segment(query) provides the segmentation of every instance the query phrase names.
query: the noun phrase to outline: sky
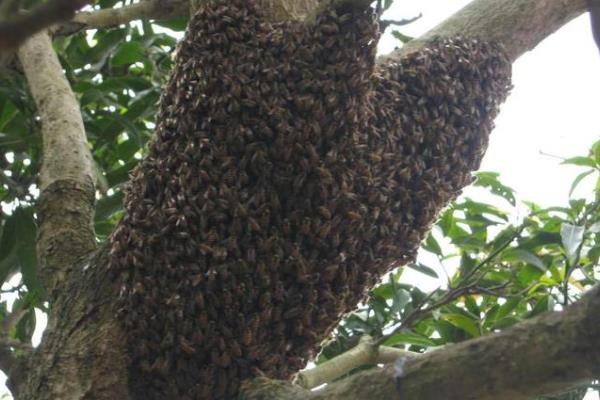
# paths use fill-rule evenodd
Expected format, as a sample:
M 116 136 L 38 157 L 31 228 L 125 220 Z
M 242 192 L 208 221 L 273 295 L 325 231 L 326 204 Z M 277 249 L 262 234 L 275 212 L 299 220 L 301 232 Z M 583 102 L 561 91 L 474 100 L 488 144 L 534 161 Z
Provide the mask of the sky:
M 587 14 L 570 23 L 548 38 L 535 49 L 523 56 L 513 64 L 513 91 L 502 108 L 490 140 L 490 144 L 480 169 L 500 172 L 502 182 L 516 190 L 520 198 L 533 201 L 544 206 L 565 204 L 568 200 L 568 193 L 571 182 L 581 170 L 574 167 L 560 165 L 560 157 L 566 158 L 585 154 L 592 143 L 600 138 L 600 100 L 595 96 L 600 96 L 600 54 L 593 41 L 589 24 L 589 18 Z M 402 33 L 412 36 L 419 36 L 468 3 L 468 0 L 425 0 L 415 1 L 397 0 L 384 17 L 392 19 L 408 18 L 423 13 L 423 18 L 401 29 Z M 380 52 L 384 54 L 394 49 L 398 43 L 387 34 L 380 43 Z M 584 182 L 579 193 L 589 192 L 593 182 Z M 600 400 L 597 393 L 590 393 L 584 400 Z M 40 337 L 40 331 L 34 336 L 34 342 L 39 343 Z M 0 399 L 5 390 L 0 379 Z

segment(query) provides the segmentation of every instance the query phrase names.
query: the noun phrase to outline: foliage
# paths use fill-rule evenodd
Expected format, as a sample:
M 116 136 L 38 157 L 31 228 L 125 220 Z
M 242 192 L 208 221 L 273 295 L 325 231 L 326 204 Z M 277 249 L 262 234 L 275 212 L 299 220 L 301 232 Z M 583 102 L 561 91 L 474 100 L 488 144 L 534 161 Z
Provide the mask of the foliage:
M 568 206 L 543 208 L 531 201 L 518 202 L 514 191 L 500 182 L 498 173 L 478 172 L 474 186 L 488 189 L 488 198 L 476 200 L 463 196 L 445 211 L 424 242 L 416 262 L 391 272 L 382 283 L 371 291 L 367 302 L 343 321 L 337 329 L 334 337 L 323 350 L 317 362 L 322 362 L 339 354 L 355 344 L 361 335 L 366 334 L 377 337 L 382 344 L 420 352 L 501 330 L 546 311 L 559 310 L 577 300 L 585 291 L 600 280 L 600 141 L 597 141 L 587 156 L 567 159 L 563 163 L 580 166 L 583 170 L 573 181 L 570 196 L 583 180 L 596 180 L 593 194 L 587 198 L 571 197 Z M 426 294 L 421 287 L 424 280 L 437 283 L 439 288 Z M 559 398 L 573 398 L 573 392 Z
M 80 103 L 82 115 L 97 171 L 97 202 L 95 226 L 99 241 L 104 241 L 120 217 L 122 198 L 121 187 L 127 181 L 129 173 L 143 155 L 145 146 L 153 131 L 156 105 L 172 63 L 172 54 L 177 41 L 172 32 L 150 23 L 140 22 L 105 31 L 92 31 L 55 39 L 54 45 L 69 81 Z M 35 253 L 35 220 L 34 203 L 39 193 L 36 178 L 40 168 L 42 147 L 40 131 L 40 122 L 20 68 L 15 63 L 0 70 L 0 169 L 0 203 L 2 207 L 0 218 L 0 282 L 17 282 L 18 286 L 8 298 L 16 298 L 19 306 L 29 310 L 21 319 L 15 334 L 20 341 L 30 341 L 35 327 L 34 307 L 46 310 L 48 305 L 44 302 L 45 294 L 36 277 L 37 264 Z M 164 24 L 174 29 L 183 30 L 186 21 L 169 21 Z M 100 0 L 97 7 L 110 8 L 116 4 L 116 0 Z M 1 304 L 6 315 L 6 303 Z

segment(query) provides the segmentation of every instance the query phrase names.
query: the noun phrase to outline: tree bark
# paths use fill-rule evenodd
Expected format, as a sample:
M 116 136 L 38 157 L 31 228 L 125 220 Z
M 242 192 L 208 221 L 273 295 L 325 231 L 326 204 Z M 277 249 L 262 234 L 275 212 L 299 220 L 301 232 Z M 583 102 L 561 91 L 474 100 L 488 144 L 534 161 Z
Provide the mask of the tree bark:
M 586 7 L 585 0 L 520 0 L 508 1 L 486 0 L 477 0 L 470 3 L 461 10 L 422 36 L 410 42 L 391 57 L 400 57 L 408 52 L 417 50 L 433 38 L 437 36 L 448 37 L 456 36 L 475 37 L 485 41 L 495 41 L 503 45 L 511 61 L 515 60 L 526 52 L 532 50 L 545 38 L 553 33 L 562 26 L 585 11 Z
M 48 325 L 41 344 L 32 356 L 27 367 L 27 380 L 17 391 L 16 400 L 82 400 L 86 399 L 103 400 L 130 400 L 127 376 L 128 355 L 124 343 L 126 334 L 116 320 L 115 300 L 119 297 L 119 289 L 106 273 L 107 251 L 104 247 L 97 252 L 80 260 L 73 268 L 52 306 Z

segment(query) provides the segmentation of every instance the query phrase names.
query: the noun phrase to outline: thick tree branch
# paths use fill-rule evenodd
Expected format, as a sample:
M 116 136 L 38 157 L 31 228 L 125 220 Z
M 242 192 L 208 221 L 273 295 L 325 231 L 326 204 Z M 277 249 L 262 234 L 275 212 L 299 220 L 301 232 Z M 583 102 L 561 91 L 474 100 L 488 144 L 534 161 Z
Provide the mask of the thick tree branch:
M 510 59 L 514 61 L 524 53 L 531 50 L 545 38 L 571 20 L 584 12 L 586 8 L 586 0 L 475 0 L 458 12 L 421 37 L 409 43 L 391 56 L 397 58 L 408 52 L 417 50 L 436 36 L 450 37 L 454 36 L 477 37 L 489 41 L 497 41 L 504 46 Z
M 39 181 L 41 193 L 38 203 L 38 238 L 37 247 L 41 273 L 47 288 L 51 294 L 64 279 L 69 267 L 79 258 L 95 249 L 95 234 L 93 228 L 93 209 L 95 194 L 91 153 L 88 146 L 78 102 L 74 95 L 64 74 L 48 35 L 44 32 L 34 35 L 17 51 L 42 122 L 43 150 L 43 160 Z
M 70 34 L 87 29 L 96 29 L 109 28 L 130 22 L 139 19 L 146 19 L 150 20 L 159 19 L 167 19 L 185 16 L 189 15 L 189 0 L 147 0 L 127 6 L 119 8 L 114 8 L 80 12 L 71 20 L 56 27 L 55 32 L 59 34 Z
M 310 389 L 332 381 L 359 367 L 369 365 L 392 362 L 400 357 L 404 357 L 411 358 L 419 355 L 418 354 L 395 348 L 379 346 L 379 348 L 371 336 L 365 335 L 361 339 L 358 345 L 346 352 L 320 365 L 315 368 L 302 371 L 296 376 L 295 383 L 304 388 Z
M 299 387 L 292 389 L 288 386 L 284 389 L 280 384 L 273 386 L 262 380 L 260 384 L 248 383 L 245 388 L 248 398 L 291 400 L 296 399 L 326 400 L 341 399 L 357 400 L 384 399 L 404 399 L 439 400 L 441 392 L 445 400 L 473 399 L 484 400 L 528 400 L 534 397 L 559 391 L 577 384 L 594 380 L 600 375 L 600 312 L 600 287 L 595 287 L 582 300 L 562 312 L 549 313 L 522 323 L 507 331 L 450 346 L 406 360 L 401 363 L 358 373 L 315 392 L 301 391 Z
M 21 12 L 8 16 L 6 20 L 0 21 L 0 49 L 15 48 L 32 35 L 56 23 L 72 18 L 76 11 L 88 3 L 86 0 L 51 0 L 45 3 L 41 3 L 32 9 L 26 12 Z

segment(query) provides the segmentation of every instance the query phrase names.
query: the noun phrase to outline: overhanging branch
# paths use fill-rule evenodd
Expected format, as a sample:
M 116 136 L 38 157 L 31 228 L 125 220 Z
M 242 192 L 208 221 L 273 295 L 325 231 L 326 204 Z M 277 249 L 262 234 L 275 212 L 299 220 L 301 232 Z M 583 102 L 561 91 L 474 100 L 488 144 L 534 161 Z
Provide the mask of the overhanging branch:
M 5 20 L 0 20 L 0 49 L 3 49 L 16 47 L 32 35 L 58 22 L 72 18 L 76 11 L 88 3 L 84 0 L 49 0 L 51 1 L 39 4 L 30 10 L 25 12 L 11 12 L 10 15 L 0 15 L 0 17 L 5 17 Z
M 419 38 L 410 42 L 399 50 L 392 54 L 392 58 L 398 58 L 407 53 L 418 49 L 437 36 L 449 37 L 454 36 L 477 37 L 487 41 L 495 41 L 501 43 L 506 50 L 508 56 L 513 61 L 526 52 L 531 50 L 544 39 L 574 18 L 582 14 L 586 8 L 586 0 L 475 0 L 446 20 Z
M 150 20 L 159 19 L 164 20 L 172 18 L 189 16 L 189 1 L 185 0 L 147 0 L 123 7 L 80 12 L 71 20 L 60 25 L 55 28 L 55 33 L 64 35 L 70 34 L 87 29 L 96 29 L 109 28 L 130 22 L 139 19 L 146 19 Z

